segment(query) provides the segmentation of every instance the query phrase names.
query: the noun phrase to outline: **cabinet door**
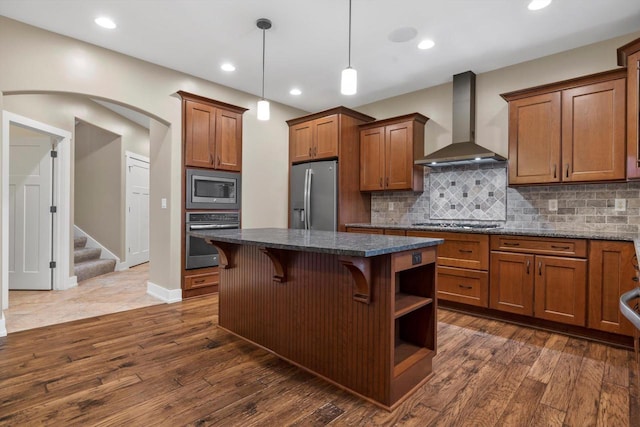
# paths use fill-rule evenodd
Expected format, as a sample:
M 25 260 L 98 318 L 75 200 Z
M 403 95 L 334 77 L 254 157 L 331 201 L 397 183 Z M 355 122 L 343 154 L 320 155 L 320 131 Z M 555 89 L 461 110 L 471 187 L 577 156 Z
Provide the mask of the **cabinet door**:
M 384 174 L 385 178 L 384 187 L 389 190 L 407 190 L 412 188 L 413 156 L 413 122 L 407 122 L 385 126 L 385 169 Z
M 315 139 L 312 144 L 312 158 L 317 159 L 330 158 L 338 156 L 338 116 L 334 114 L 329 116 L 314 120 L 315 134 Z
M 535 256 L 535 263 L 535 291 L 534 316 L 540 318 L 574 325 L 585 326 L 586 310 L 586 273 L 587 261 L 583 259 L 567 258 L 544 256 Z
M 185 165 L 189 166 L 214 168 L 214 154 L 216 118 L 216 109 L 206 104 L 202 104 L 186 100 L 185 113 Z
M 314 132 L 313 121 L 306 122 L 297 124 L 290 127 L 290 160 L 292 163 L 311 160 L 312 149 L 313 133 Z
M 380 127 L 363 130 L 360 133 L 360 191 L 382 190 L 384 187 L 383 179 L 384 163 L 384 127 Z
M 624 179 L 626 175 L 625 170 L 626 143 L 625 139 L 626 87 L 624 78 L 588 85 L 562 91 L 562 113 L 563 117 L 562 130 L 562 181 L 586 181 Z
M 559 92 L 545 94 L 516 100 L 509 102 L 509 184 L 545 183 L 559 182 L 561 173 L 560 154 L 561 122 L 561 105 Z
M 489 306 L 494 309 L 529 316 L 533 315 L 534 282 L 535 268 L 533 255 L 513 253 L 492 252 L 491 257 L 490 280 L 490 299 Z
M 640 178 L 640 51 L 631 55 L 627 59 L 627 156 L 627 178 Z
M 632 242 L 591 241 L 589 259 L 589 304 L 588 327 L 605 331 L 632 336 L 634 328 L 620 312 L 619 307 L 619 299 L 621 294 L 634 288 L 637 284 L 634 280 L 636 272 L 632 262 L 636 251 Z
M 232 171 L 240 171 L 242 162 L 242 115 L 237 113 L 219 109 L 217 109 L 216 116 L 215 163 L 215 168 Z

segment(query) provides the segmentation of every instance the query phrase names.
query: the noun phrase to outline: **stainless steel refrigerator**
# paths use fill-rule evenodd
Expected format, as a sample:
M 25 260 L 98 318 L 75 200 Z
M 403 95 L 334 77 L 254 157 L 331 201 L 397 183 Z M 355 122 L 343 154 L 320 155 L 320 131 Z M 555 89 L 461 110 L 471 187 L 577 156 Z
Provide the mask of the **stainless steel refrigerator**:
M 338 176 L 337 172 L 338 164 L 337 160 L 298 164 L 292 167 L 290 180 L 291 222 L 291 228 L 333 231 L 337 231 L 337 184 Z

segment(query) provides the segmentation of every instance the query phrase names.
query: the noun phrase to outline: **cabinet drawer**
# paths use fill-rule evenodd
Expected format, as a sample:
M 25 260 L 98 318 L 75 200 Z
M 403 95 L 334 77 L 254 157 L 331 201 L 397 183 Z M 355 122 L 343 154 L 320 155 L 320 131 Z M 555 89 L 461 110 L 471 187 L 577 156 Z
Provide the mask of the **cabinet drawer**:
M 482 307 L 488 307 L 488 273 L 486 272 L 439 266 L 437 269 L 438 285 L 438 298 L 440 299 L 462 303 Z
M 535 254 L 566 256 L 585 258 L 587 255 L 587 240 L 579 239 L 545 238 L 533 237 L 511 236 L 503 236 L 493 235 L 491 238 L 491 250 L 513 252 L 523 252 Z
M 385 235 L 389 235 L 406 236 L 406 232 L 405 230 L 395 229 L 385 229 L 384 232 Z
M 438 265 L 479 270 L 488 270 L 489 260 L 489 236 L 480 234 L 455 233 L 445 232 L 407 231 L 407 236 L 425 237 L 440 238 L 445 239 L 444 243 L 438 247 Z
M 215 272 L 185 276 L 184 281 L 184 290 L 194 289 L 216 285 L 219 283 L 219 272 L 215 271 Z

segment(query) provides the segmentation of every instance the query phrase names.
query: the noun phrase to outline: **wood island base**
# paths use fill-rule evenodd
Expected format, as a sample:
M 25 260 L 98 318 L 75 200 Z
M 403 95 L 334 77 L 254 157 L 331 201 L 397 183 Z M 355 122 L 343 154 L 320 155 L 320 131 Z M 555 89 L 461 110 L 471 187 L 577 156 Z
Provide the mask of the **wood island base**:
M 435 272 L 436 246 L 427 247 L 370 257 L 355 257 L 294 250 L 272 249 L 257 246 L 210 241 L 221 252 L 219 325 L 223 329 L 274 354 L 283 359 L 387 410 L 392 410 L 428 380 L 432 370 L 432 359 L 436 352 L 436 283 Z

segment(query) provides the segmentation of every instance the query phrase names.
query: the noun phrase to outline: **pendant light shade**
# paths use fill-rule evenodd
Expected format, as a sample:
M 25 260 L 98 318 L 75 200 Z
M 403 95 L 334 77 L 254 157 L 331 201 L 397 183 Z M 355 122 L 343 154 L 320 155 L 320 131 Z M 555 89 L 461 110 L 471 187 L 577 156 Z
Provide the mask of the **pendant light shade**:
M 351 67 L 350 57 L 351 59 L 351 0 L 349 0 L 349 10 L 348 53 L 348 64 L 347 68 L 342 71 L 341 82 L 341 93 L 345 95 L 352 95 L 356 94 L 357 90 L 357 71 Z
M 257 104 L 257 119 L 260 120 L 266 121 L 270 119 L 270 105 L 268 101 L 264 99 L 261 99 Z
M 257 104 L 257 119 L 259 120 L 266 121 L 270 119 L 270 106 L 268 101 L 264 97 L 264 88 L 265 66 L 265 31 L 271 28 L 272 24 L 270 20 L 265 18 L 259 18 L 256 23 L 257 27 L 262 30 L 263 34 L 262 55 L 262 85 L 261 100 Z
M 354 68 L 348 67 L 342 71 L 341 84 L 341 93 L 345 95 L 352 95 L 356 94 L 357 90 L 357 72 Z

